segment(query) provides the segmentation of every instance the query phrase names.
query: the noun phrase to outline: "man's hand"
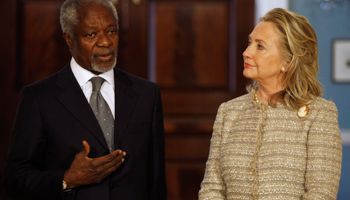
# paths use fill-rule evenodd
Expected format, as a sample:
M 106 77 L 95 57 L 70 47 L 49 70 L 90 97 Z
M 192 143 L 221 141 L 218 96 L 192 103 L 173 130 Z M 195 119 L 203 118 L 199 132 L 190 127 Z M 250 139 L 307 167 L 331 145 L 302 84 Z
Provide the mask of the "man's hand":
M 74 188 L 82 185 L 86 185 L 99 182 L 109 175 L 119 167 L 124 161 L 124 157 L 126 153 L 120 150 L 116 150 L 110 154 L 97 158 L 89 158 L 88 155 L 90 151 L 90 145 L 85 141 L 83 141 L 83 148 L 75 157 L 69 169 L 65 172 L 64 176 L 64 180 L 67 182 L 68 188 Z

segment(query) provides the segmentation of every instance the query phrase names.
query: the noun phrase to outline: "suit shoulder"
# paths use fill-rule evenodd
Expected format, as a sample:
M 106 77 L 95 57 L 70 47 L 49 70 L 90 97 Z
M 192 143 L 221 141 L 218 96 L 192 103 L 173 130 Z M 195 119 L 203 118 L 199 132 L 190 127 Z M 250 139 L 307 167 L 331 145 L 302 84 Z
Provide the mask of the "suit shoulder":
M 26 86 L 24 87 L 29 88 L 33 91 L 39 90 L 38 91 L 52 90 L 52 89 L 56 84 L 55 85 L 57 78 L 57 74 L 58 72 L 55 73 L 43 79 L 37 81 Z
M 34 92 L 38 95 L 40 94 L 45 95 L 54 94 L 61 90 L 57 90 L 57 81 L 60 79 L 67 83 L 67 85 L 71 83 L 72 77 L 74 78 L 73 72 L 72 74 L 69 64 L 65 66 L 65 67 L 51 75 L 45 78 L 28 85 L 23 88 L 24 89 L 28 89 L 33 92 Z
M 243 95 L 236 98 L 230 100 L 221 104 L 219 109 L 226 110 L 236 110 L 247 109 L 245 108 L 252 103 L 249 102 L 252 102 L 252 97 L 250 93 Z
M 327 100 L 321 97 L 317 97 L 313 102 L 311 106 L 312 106 L 317 109 L 328 110 L 337 111 L 337 108 L 334 102 L 330 100 Z
M 244 104 L 249 101 L 252 101 L 252 97 L 251 94 L 248 93 L 248 94 L 243 95 L 236 98 L 230 100 L 224 103 L 227 105 L 231 106 L 236 105 L 236 106 L 239 105 Z
M 314 99 L 314 101 L 310 104 L 309 108 L 311 112 L 315 112 L 316 114 L 315 118 L 316 117 L 318 119 L 322 119 L 325 121 L 331 121 L 338 118 L 338 110 L 334 102 L 330 100 L 327 100 L 321 97 L 318 97 Z
M 158 84 L 140 77 L 134 75 L 119 69 L 117 69 L 116 72 L 116 78 L 130 86 L 137 87 L 137 88 L 154 87 L 159 88 Z

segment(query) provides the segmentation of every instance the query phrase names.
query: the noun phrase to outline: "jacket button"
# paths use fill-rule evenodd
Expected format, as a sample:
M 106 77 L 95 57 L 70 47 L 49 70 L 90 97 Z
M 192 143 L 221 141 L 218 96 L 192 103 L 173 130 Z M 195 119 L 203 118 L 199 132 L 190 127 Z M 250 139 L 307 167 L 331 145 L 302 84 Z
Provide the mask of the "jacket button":
M 118 185 L 116 184 L 111 184 L 111 189 L 115 189 Z

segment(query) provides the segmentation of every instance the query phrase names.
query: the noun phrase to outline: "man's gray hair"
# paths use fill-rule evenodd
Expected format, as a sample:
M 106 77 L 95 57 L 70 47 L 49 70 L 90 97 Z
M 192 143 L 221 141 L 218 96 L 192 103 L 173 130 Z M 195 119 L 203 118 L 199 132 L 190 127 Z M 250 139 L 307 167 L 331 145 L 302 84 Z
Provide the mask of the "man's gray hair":
M 78 18 L 78 10 L 81 9 L 87 8 L 87 7 L 99 5 L 104 6 L 111 9 L 116 20 L 118 27 L 118 16 L 117 11 L 113 3 L 109 0 L 66 0 L 63 4 L 60 11 L 60 22 L 63 33 L 69 34 L 68 35 L 72 38 L 74 38 L 74 30 L 79 21 Z

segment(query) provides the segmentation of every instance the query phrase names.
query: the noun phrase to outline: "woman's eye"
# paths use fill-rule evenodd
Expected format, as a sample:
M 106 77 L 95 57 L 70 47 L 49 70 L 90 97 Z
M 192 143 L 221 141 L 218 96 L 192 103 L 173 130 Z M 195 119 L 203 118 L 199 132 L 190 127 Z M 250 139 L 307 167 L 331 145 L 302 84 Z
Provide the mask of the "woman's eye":
M 249 40 L 247 43 L 248 47 L 251 43 Z
M 87 37 L 93 37 L 95 35 L 93 33 L 89 33 L 88 35 L 87 33 Z
M 265 47 L 259 44 L 258 45 L 258 49 L 263 49 Z

